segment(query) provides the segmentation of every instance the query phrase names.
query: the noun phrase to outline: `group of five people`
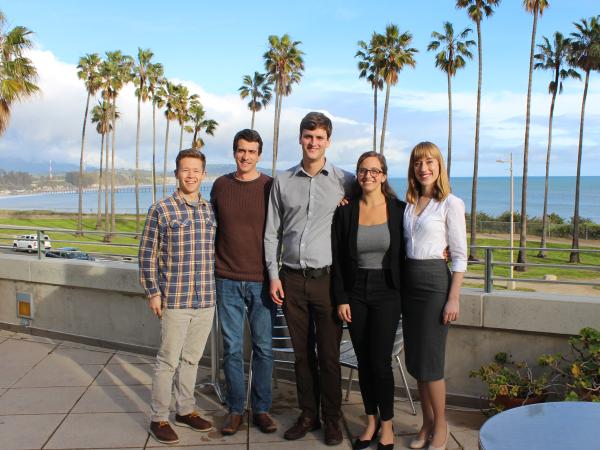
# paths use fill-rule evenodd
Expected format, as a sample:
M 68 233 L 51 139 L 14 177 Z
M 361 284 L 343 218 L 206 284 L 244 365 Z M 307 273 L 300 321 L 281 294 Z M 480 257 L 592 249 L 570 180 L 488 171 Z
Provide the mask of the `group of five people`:
M 176 399 L 175 425 L 209 432 L 213 425 L 196 412 L 194 390 L 197 368 L 209 334 L 216 304 L 222 331 L 228 414 L 220 430 L 225 435 L 234 435 L 242 424 L 245 405 L 243 342 L 244 317 L 248 318 L 253 349 L 251 399 L 252 421 L 264 433 L 276 432 L 277 426 L 269 414 L 272 401 L 272 327 L 277 305 L 283 309 L 294 350 L 295 375 L 300 416 L 283 437 L 293 441 L 324 425 L 325 443 L 335 445 L 341 443 L 341 373 L 339 353 L 343 321 L 347 322 L 359 367 L 359 383 L 368 423 L 352 447 L 365 449 L 377 437 L 379 449 L 394 448 L 393 415 L 394 379 L 391 364 L 391 353 L 400 320 L 403 324 L 407 370 L 417 381 L 424 421 L 410 448 L 444 449 L 450 434 L 445 417 L 444 355 L 448 324 L 458 318 L 460 285 L 466 266 L 466 234 L 463 202 L 451 193 L 441 153 L 435 145 L 424 141 L 413 149 L 409 160 L 407 202 L 400 201 L 388 183 L 386 159 L 377 152 L 365 152 L 358 160 L 355 176 L 333 165 L 325 156 L 332 134 L 332 121 L 322 113 L 310 112 L 300 122 L 301 163 L 270 178 L 256 170 L 262 151 L 262 139 L 256 131 L 245 129 L 236 134 L 233 143 L 236 172 L 219 177 L 213 185 L 209 202 L 198 194 L 205 171 L 205 156 L 197 150 L 181 150 L 176 159 L 177 192 L 150 207 L 139 247 L 140 277 L 152 311 L 161 319 L 161 338 L 153 380 L 150 433 L 160 442 L 174 444 L 179 440 L 168 419 L 172 388 Z M 452 272 L 448 271 L 447 257 L 452 258 Z

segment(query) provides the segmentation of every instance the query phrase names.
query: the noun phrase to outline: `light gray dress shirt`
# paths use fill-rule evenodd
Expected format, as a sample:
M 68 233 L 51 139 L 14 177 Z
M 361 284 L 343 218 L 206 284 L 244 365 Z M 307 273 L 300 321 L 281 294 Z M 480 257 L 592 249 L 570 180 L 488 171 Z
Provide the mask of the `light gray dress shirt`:
M 306 268 L 319 268 L 331 265 L 332 261 L 331 246 L 331 225 L 334 212 L 341 199 L 350 192 L 350 188 L 354 180 L 354 175 L 341 169 L 326 161 L 322 170 L 314 176 L 309 175 L 299 164 L 277 175 L 274 180 L 270 195 L 264 240 L 265 258 L 270 280 L 279 279 L 279 263 L 295 269 Z

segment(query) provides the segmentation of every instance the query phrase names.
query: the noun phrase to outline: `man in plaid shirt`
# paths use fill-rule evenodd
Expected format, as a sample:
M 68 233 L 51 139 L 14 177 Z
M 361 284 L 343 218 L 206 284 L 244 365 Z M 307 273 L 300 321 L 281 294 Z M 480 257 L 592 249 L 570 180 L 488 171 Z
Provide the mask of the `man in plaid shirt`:
M 156 361 L 152 387 L 151 419 L 150 432 L 159 442 L 173 444 L 180 442 L 168 419 L 173 385 L 175 389 L 176 403 L 175 425 L 188 427 L 196 431 L 211 431 L 212 424 L 197 414 L 194 393 L 198 363 L 201 357 L 212 326 L 216 296 L 214 274 L 214 243 L 216 228 L 216 220 L 210 203 L 202 198 L 199 193 L 200 184 L 205 175 L 205 157 L 200 151 L 190 149 L 180 151 L 177 156 L 175 173 L 179 186 L 178 190 L 170 196 L 152 205 L 149 210 L 139 248 L 140 281 L 148 299 L 150 309 L 161 321 L 161 342 Z

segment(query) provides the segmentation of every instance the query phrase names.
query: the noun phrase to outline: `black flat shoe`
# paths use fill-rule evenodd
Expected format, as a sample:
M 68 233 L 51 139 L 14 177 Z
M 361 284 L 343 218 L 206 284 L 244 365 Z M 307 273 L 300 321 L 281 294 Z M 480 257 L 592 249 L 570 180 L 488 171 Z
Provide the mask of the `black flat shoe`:
M 377 449 L 380 450 L 393 450 L 394 446 L 394 443 L 386 444 L 384 444 L 378 443 Z
M 376 438 L 381 424 L 380 421 L 378 421 L 371 439 L 367 440 L 361 440 L 357 438 L 354 442 L 352 446 L 353 450 L 362 450 L 368 448 L 373 440 Z

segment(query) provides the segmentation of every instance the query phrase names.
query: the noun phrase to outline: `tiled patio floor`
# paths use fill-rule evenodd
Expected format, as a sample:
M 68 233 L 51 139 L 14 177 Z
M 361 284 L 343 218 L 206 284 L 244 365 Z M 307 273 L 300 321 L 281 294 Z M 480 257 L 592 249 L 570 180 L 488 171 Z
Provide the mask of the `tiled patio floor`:
M 150 389 L 153 359 L 144 356 L 0 330 L 0 449 L 142 449 L 168 446 L 159 443 L 148 435 Z M 196 433 L 186 428 L 175 428 L 181 438 L 177 448 L 194 449 L 306 449 L 330 448 L 323 443 L 322 430 L 310 433 L 300 441 L 284 441 L 282 432 L 293 423 L 299 412 L 296 408 L 295 387 L 281 381 L 275 389 L 272 414 L 279 427 L 275 434 L 262 434 L 256 428 L 245 425 L 236 435 L 225 437 L 218 432 Z M 479 411 L 448 410 L 452 434 L 449 450 L 460 449 L 477 450 L 478 431 L 484 420 Z M 365 419 L 359 394 L 353 393 L 348 402 L 343 402 L 344 426 L 344 441 L 337 448 L 350 449 L 352 440 L 359 432 Z M 400 398 L 396 403 L 394 425 L 397 436 L 396 448 L 405 448 L 418 426 L 419 417 L 410 414 L 407 402 Z M 213 421 L 218 429 L 224 418 L 226 411 L 212 391 L 208 389 L 198 394 L 197 401 L 200 410 Z M 198 380 L 206 379 L 209 372 L 206 368 L 200 368 Z

